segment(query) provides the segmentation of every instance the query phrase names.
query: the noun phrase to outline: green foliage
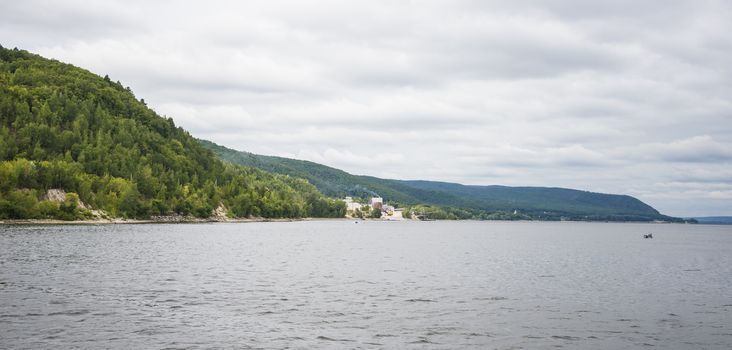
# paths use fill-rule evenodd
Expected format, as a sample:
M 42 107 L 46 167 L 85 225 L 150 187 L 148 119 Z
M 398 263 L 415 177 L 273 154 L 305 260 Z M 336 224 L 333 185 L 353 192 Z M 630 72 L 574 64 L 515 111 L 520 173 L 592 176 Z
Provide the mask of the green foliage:
M 538 218 L 518 212 L 496 211 L 489 211 L 474 209 L 468 209 L 445 206 L 419 205 L 404 207 L 403 216 L 408 217 L 413 216 L 418 219 L 437 220 L 464 220 L 468 219 L 479 220 L 507 220 L 511 221 L 520 220 L 534 220 Z M 552 218 L 549 217 L 541 219 L 546 220 L 552 220 Z
M 381 218 L 382 214 L 382 212 L 380 208 L 374 208 L 371 210 L 370 217 L 371 218 Z
M 677 221 L 682 220 L 662 215 L 655 209 L 635 198 L 629 196 L 605 194 L 561 188 L 488 186 L 467 186 L 458 184 L 427 181 L 407 181 L 383 179 L 367 176 L 356 176 L 343 171 L 312 162 L 236 151 L 204 140 L 198 140 L 202 145 L 215 153 L 221 158 L 235 164 L 254 167 L 273 172 L 307 179 L 326 195 L 335 197 L 350 196 L 356 198 L 367 198 L 377 193 L 393 204 L 404 206 L 423 204 L 430 205 L 429 215 L 435 218 L 522 220 L 526 219 L 559 220 L 646 221 L 656 220 Z
M 88 217 L 89 211 L 81 208 L 81 202 L 93 208 L 102 209 L 112 217 L 145 218 L 155 215 L 180 214 L 206 218 L 222 203 L 232 217 L 260 216 L 269 218 L 314 216 L 341 217 L 346 213 L 343 202 L 325 198 L 307 181 L 246 167 L 229 165 L 222 162 L 170 119 L 159 116 L 119 83 L 78 68 L 16 49 L 11 50 L 0 47 L 0 218 L 55 218 L 69 220 Z M 48 189 L 62 189 L 69 193 L 64 203 L 38 202 Z
M 4 194 L 0 199 L 0 218 L 7 219 L 39 218 L 40 214 L 38 207 L 38 201 L 33 190 L 14 190 Z
M 49 201 L 43 201 L 38 204 L 38 210 L 41 218 L 59 218 L 63 215 L 60 210 L 58 203 Z
M 71 192 L 66 194 L 66 199 L 62 202 L 58 204 L 58 208 L 55 216 L 54 217 L 70 221 L 80 219 L 86 219 L 91 218 L 91 213 L 86 209 L 80 207 L 80 203 L 79 196 L 75 193 Z M 47 200 L 40 203 L 49 203 Z
M 72 192 L 67 194 L 66 200 L 60 203 L 44 200 L 39 202 L 37 190 L 27 189 L 20 189 L 6 192 L 0 196 L 0 219 L 42 219 L 51 218 L 65 220 L 72 220 L 89 218 L 91 216 L 89 211 L 79 207 L 79 199 L 78 195 Z

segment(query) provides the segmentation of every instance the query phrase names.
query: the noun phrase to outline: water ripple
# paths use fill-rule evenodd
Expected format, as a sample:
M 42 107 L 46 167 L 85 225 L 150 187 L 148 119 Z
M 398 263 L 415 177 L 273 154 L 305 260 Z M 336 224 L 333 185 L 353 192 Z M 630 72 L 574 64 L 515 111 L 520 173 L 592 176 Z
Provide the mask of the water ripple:
M 405 223 L 345 225 L 340 220 L 257 224 L 0 227 L 0 347 L 11 349 L 45 348 L 112 349 L 146 348 L 173 349 L 239 348 L 247 349 L 372 348 L 396 349 L 405 348 L 527 349 L 556 347 L 618 349 L 649 347 L 723 349 L 732 348 L 732 326 L 730 322 L 732 274 L 732 235 L 727 228 L 683 225 L 656 225 L 652 230 L 665 238 L 649 244 L 637 239 L 649 226 L 636 224 L 451 222 Z

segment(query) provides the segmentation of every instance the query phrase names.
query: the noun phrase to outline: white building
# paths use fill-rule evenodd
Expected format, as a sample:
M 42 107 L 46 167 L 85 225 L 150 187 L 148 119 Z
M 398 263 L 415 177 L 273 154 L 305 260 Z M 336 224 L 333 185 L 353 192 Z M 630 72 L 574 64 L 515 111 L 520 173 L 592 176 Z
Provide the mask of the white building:
M 380 197 L 372 197 L 369 202 L 369 205 L 373 208 L 377 208 L 381 209 L 383 206 L 383 199 Z
M 361 204 L 353 201 L 352 197 L 345 197 L 344 200 L 347 206 L 347 210 L 350 211 L 354 211 L 357 209 L 359 209 L 360 210 L 362 206 Z

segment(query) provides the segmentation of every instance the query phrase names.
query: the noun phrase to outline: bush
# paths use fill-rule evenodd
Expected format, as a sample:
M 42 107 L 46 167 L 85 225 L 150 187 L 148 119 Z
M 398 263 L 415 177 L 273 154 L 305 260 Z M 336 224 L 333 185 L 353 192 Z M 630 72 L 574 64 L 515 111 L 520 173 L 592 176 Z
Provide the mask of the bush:
M 380 208 L 373 208 L 371 212 L 370 218 L 381 218 L 382 214 L 382 212 Z
M 37 206 L 38 202 L 34 191 L 28 190 L 17 190 L 9 192 L 3 199 L 0 199 L 0 218 L 7 219 L 25 219 L 38 218 L 39 214 Z
M 38 210 L 41 217 L 46 218 L 55 218 L 59 217 L 60 213 L 59 207 L 58 203 L 53 202 L 49 201 L 41 201 L 38 205 Z

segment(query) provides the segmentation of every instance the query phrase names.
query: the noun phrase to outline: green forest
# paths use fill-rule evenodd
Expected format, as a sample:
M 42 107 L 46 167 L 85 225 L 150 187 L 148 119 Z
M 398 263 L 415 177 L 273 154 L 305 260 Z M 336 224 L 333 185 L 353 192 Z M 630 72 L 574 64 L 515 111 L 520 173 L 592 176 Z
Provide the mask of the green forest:
M 153 216 L 176 215 L 209 218 L 217 207 L 224 206 L 229 217 L 297 218 L 302 217 L 344 217 L 345 203 L 326 197 L 304 179 L 223 162 L 170 119 L 158 115 L 121 83 L 76 67 L 20 50 L 0 47 L 0 219 L 51 219 L 74 220 L 102 216 L 141 219 Z M 63 189 L 67 194 L 64 201 L 48 200 L 46 195 L 49 189 Z
M 271 172 L 304 178 L 314 185 L 324 194 L 335 197 L 349 196 L 362 199 L 375 195 L 385 198 L 390 204 L 405 208 L 405 212 L 413 213 L 421 218 L 438 220 L 451 219 L 504 220 L 571 220 L 594 221 L 651 221 L 655 220 L 679 222 L 683 219 L 666 216 L 636 198 L 625 195 L 607 194 L 561 188 L 538 187 L 470 186 L 453 183 L 384 179 L 371 176 L 353 175 L 341 170 L 308 161 L 261 155 L 230 149 L 205 140 L 198 140 L 203 146 L 217 154 L 220 158 L 235 164 L 254 167 Z

